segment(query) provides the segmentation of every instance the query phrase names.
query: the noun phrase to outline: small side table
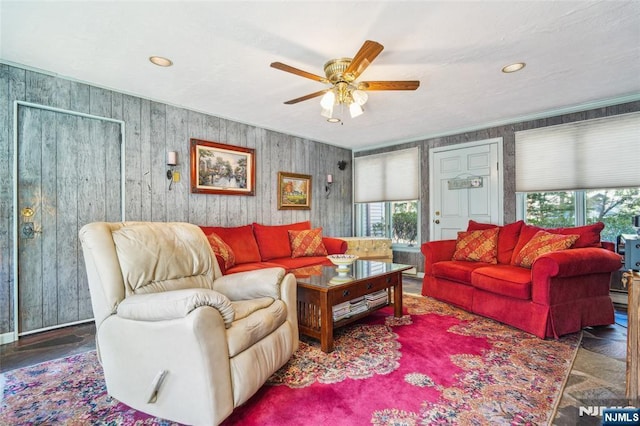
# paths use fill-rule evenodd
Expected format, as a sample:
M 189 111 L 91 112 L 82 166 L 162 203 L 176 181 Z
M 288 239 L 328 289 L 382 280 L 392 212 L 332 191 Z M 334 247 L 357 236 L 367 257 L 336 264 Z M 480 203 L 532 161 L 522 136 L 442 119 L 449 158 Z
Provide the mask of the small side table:
M 628 288 L 628 317 L 627 340 L 627 358 L 626 381 L 626 396 L 628 399 L 637 400 L 640 394 L 640 331 L 640 272 L 636 271 L 628 271 L 623 274 L 623 282 Z

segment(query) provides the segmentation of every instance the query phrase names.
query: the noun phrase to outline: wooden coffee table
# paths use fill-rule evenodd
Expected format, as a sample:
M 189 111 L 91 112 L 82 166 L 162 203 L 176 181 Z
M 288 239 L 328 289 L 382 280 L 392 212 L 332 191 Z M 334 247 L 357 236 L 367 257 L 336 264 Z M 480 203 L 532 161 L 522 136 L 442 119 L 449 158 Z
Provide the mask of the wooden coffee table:
M 402 272 L 413 267 L 409 265 L 359 260 L 350 266 L 348 281 L 338 277 L 335 266 L 320 266 L 308 268 L 302 268 L 291 271 L 297 278 L 297 314 L 300 333 L 320 340 L 322 351 L 329 353 L 333 350 L 333 330 L 351 323 L 370 314 L 370 313 L 387 305 L 378 306 L 340 320 L 334 323 L 333 314 L 333 306 L 382 290 L 388 290 L 389 301 L 393 300 L 395 317 L 402 317 Z

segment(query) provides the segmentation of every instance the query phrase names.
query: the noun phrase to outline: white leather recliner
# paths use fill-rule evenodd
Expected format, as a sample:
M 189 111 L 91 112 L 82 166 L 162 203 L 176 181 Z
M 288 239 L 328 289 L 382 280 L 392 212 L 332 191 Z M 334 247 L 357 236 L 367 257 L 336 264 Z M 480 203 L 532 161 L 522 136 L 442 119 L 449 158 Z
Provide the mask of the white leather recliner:
M 96 326 L 97 349 L 104 371 L 108 393 L 120 401 L 142 412 L 185 424 L 202 425 L 219 424 L 237 407 L 249 399 L 273 373 L 286 363 L 298 346 L 298 330 L 296 312 L 296 280 L 281 268 L 271 268 L 223 276 L 206 237 L 199 227 L 185 223 L 138 222 L 119 223 L 98 222 L 85 225 L 79 233 L 82 244 Z

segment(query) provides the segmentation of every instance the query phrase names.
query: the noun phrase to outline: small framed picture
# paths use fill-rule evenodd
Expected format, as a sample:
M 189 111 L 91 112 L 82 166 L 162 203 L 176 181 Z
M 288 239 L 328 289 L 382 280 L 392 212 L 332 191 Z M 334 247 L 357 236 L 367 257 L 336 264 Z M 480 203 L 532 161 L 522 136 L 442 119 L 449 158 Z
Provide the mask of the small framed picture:
M 250 148 L 235 146 L 195 139 L 191 139 L 191 193 L 242 195 L 255 196 L 255 150 Z
M 278 210 L 290 209 L 309 210 L 311 205 L 311 192 L 312 179 L 310 175 L 298 174 L 292 173 L 278 172 Z

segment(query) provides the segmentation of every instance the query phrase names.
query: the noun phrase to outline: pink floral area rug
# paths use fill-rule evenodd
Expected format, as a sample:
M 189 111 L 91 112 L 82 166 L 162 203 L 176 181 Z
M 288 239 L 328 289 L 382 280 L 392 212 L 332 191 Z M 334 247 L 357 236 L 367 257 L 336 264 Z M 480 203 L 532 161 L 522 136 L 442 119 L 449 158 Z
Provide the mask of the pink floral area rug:
M 304 339 L 295 355 L 245 404 L 234 411 L 223 425 L 429 425 L 433 424 L 470 425 L 538 425 L 550 423 L 580 342 L 581 332 L 556 340 L 543 340 L 507 326 L 457 309 L 429 298 L 405 295 L 403 300 L 406 316 L 394 319 L 390 308 L 381 309 L 364 320 L 336 331 L 335 350 L 329 354 L 322 353 L 316 340 Z M 60 424 L 73 425 L 175 425 L 165 420 L 154 418 L 132 409 L 107 395 L 101 369 L 94 351 L 4 373 L 6 382 L 0 409 L 0 425 Z

